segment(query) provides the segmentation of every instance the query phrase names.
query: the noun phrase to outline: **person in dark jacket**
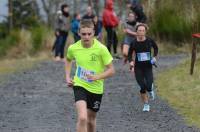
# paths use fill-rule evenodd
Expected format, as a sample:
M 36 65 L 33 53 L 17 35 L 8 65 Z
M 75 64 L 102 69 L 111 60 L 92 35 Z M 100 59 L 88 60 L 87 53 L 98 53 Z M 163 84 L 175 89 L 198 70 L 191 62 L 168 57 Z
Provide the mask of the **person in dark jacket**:
M 136 17 L 137 22 L 142 23 L 146 23 L 147 22 L 147 18 L 143 10 L 143 6 L 141 4 L 140 0 L 131 0 L 127 1 L 127 8 L 134 12 L 136 14 L 137 18 Z
M 118 40 L 117 35 L 115 30 L 119 23 L 119 21 L 113 9 L 113 0 L 106 0 L 105 7 L 103 11 L 103 25 L 106 30 L 107 34 L 107 47 L 110 52 L 111 52 L 111 46 L 113 46 L 114 54 L 115 57 L 119 57 L 117 55 L 117 48 Z
M 58 31 L 55 31 L 55 35 L 56 38 L 52 47 L 52 52 L 55 52 L 55 48 L 57 44 L 58 35 L 56 33 Z M 56 13 L 56 19 L 58 20 L 62 18 L 62 11 L 60 10 L 59 9 Z
M 139 0 L 132 0 L 130 9 L 135 13 L 137 17 L 136 20 L 138 22 L 142 23 L 146 23 L 147 22 L 147 18 L 143 10 L 143 9 L 142 5 L 141 5 Z

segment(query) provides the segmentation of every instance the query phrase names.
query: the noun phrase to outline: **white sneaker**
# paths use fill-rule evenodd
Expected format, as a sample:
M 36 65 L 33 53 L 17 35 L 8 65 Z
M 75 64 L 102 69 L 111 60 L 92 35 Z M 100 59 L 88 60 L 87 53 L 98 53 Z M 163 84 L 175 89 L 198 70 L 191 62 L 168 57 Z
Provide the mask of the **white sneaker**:
M 155 94 L 153 90 L 150 92 L 149 91 L 149 96 L 150 100 L 155 100 Z
M 155 95 L 154 88 L 154 84 L 152 82 L 152 91 L 148 92 L 149 94 L 150 101 L 151 100 L 155 100 Z
M 150 105 L 148 104 L 144 104 L 143 111 L 144 112 L 149 112 L 150 110 Z

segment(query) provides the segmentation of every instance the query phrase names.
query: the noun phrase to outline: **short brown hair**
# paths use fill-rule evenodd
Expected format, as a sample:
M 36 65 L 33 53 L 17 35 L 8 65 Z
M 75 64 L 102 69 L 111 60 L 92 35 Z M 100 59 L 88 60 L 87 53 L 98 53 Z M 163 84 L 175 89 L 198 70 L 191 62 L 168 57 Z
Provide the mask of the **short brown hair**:
M 143 23 L 140 23 L 136 25 L 136 32 L 140 26 L 146 27 L 145 28 L 146 32 L 149 28 L 147 24 Z
M 92 20 L 88 19 L 84 19 L 82 20 L 81 20 L 80 24 L 80 28 L 93 28 L 94 30 L 94 24 Z

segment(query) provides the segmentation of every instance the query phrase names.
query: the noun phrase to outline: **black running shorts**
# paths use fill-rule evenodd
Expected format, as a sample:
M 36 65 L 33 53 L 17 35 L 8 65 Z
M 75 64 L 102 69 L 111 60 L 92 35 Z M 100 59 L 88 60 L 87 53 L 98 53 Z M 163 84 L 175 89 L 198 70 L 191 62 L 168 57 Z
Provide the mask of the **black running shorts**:
M 75 102 L 82 100 L 86 101 L 87 104 L 87 108 L 93 110 L 91 111 L 97 112 L 99 111 L 102 97 L 102 94 L 95 94 L 88 91 L 84 88 L 79 86 L 74 86 L 73 88 L 74 92 Z

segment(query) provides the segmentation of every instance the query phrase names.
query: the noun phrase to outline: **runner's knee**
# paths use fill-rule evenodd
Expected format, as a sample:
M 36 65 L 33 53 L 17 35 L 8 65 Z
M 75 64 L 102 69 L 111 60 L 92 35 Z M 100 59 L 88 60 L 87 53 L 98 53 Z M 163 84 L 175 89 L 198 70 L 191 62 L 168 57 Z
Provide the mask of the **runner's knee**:
M 87 122 L 87 116 L 80 116 L 78 119 L 79 124 L 85 125 Z
M 123 54 L 124 56 L 128 56 L 128 52 L 129 46 L 125 44 L 123 44 Z
M 141 88 L 140 93 L 142 94 L 146 93 L 146 89 L 145 88 Z
M 95 121 L 97 120 L 94 119 L 89 119 L 88 118 L 87 123 L 89 126 L 94 126 L 95 125 Z
M 126 57 L 128 56 L 128 52 L 127 51 L 123 51 L 123 56 Z

